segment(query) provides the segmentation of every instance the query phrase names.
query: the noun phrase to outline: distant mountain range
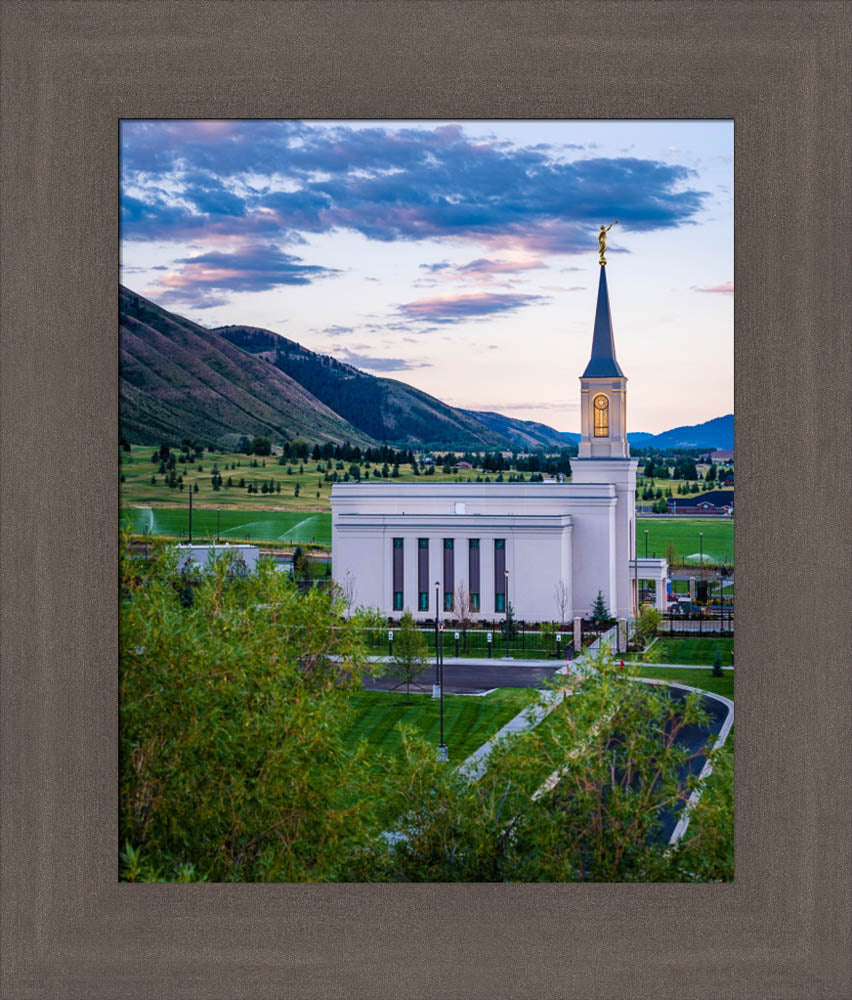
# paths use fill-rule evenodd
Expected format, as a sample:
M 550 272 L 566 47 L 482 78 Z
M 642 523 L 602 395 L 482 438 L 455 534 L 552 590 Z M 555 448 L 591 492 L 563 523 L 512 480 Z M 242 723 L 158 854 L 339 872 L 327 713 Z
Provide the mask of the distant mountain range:
M 559 431 L 539 422 L 510 418 L 496 412 L 458 409 L 402 382 L 370 374 L 306 348 L 272 331 L 248 326 L 230 326 L 208 329 L 170 312 L 126 288 L 120 287 L 120 416 L 122 437 L 137 444 L 154 444 L 188 438 L 232 448 L 241 436 L 267 435 L 275 442 L 300 438 L 312 442 L 328 440 L 362 445 L 386 443 L 398 448 L 482 451 L 574 447 L 580 434 Z M 630 442 L 657 447 L 733 448 L 733 415 L 729 415 L 692 427 L 679 427 L 658 435 L 628 434 Z
M 668 430 L 656 435 L 651 435 L 640 433 L 628 433 L 629 443 L 645 447 L 653 447 L 659 449 L 680 448 L 734 450 L 734 414 L 729 414 L 695 425 L 687 425 Z

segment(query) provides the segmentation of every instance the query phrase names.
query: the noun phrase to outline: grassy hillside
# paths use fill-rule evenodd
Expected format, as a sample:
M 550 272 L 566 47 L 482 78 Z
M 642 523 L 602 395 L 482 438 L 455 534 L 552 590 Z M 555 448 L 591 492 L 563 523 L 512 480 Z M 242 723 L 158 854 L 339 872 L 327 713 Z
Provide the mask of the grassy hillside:
M 262 359 L 251 355 L 211 331 L 167 311 L 125 288 L 120 288 L 120 419 L 122 436 L 137 443 L 179 442 L 186 437 L 212 444 L 234 436 L 265 434 L 278 441 L 296 438 L 365 444 L 370 440 L 284 372 Z
M 506 436 L 490 428 L 468 412 L 450 406 L 433 397 L 402 382 L 369 374 L 327 356 L 315 353 L 284 337 L 267 330 L 242 326 L 225 326 L 214 331 L 224 339 L 272 363 L 362 432 L 375 440 L 400 448 L 464 450 L 503 449 L 512 447 Z
M 576 453 L 576 445 L 580 438 L 579 433 L 557 431 L 547 425 L 534 421 L 511 418 L 492 411 L 477 411 L 467 410 L 466 413 L 510 440 L 516 448 L 533 451 L 541 447 L 548 450 L 569 448 L 572 454 Z

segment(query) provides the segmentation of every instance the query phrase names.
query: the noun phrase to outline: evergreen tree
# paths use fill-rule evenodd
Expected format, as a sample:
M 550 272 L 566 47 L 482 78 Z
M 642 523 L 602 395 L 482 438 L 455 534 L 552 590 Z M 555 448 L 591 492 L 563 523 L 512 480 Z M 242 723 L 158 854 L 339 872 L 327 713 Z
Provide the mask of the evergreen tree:
M 591 610 L 591 621 L 596 624 L 602 624 L 610 619 L 610 612 L 607 606 L 603 593 L 599 590 Z

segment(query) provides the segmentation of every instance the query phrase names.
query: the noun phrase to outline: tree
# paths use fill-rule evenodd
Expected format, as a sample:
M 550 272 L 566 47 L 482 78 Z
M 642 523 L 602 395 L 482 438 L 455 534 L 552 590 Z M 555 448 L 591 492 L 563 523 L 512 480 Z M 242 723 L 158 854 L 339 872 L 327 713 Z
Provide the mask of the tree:
M 306 579 L 309 569 L 309 562 L 301 547 L 297 545 L 294 550 L 293 557 L 293 570 L 294 576 L 298 579 Z
M 565 580 L 561 579 L 556 583 L 554 590 L 554 599 L 559 615 L 561 626 L 564 630 L 567 614 L 571 607 L 571 594 L 569 586 Z
M 262 559 L 255 574 L 235 574 L 232 555 L 221 556 L 207 572 L 195 574 L 189 607 L 182 602 L 175 550 L 159 548 L 152 560 L 139 560 L 125 548 L 121 562 L 119 713 L 119 842 L 124 844 L 122 876 L 173 879 L 187 866 L 210 881 L 300 881 L 349 880 L 348 855 L 380 830 L 371 793 L 374 782 L 364 753 L 344 745 L 350 691 L 367 667 L 357 624 L 340 621 L 341 606 L 317 589 L 301 595 L 291 581 Z
M 470 594 L 462 580 L 457 585 L 455 592 L 453 606 L 453 616 L 462 633 L 464 648 L 467 649 L 467 630 L 471 623 L 471 601 Z
M 356 592 L 356 579 L 348 568 L 340 585 L 343 604 L 346 612 L 347 616 L 351 616 Z
M 388 667 L 388 674 L 406 685 L 406 703 L 410 697 L 410 685 L 415 679 L 428 665 L 428 646 L 422 633 L 417 627 L 411 612 L 406 610 L 402 617 L 393 641 L 393 654 Z
M 680 561 L 680 556 L 675 544 L 671 541 L 667 541 L 665 549 L 665 558 L 670 566 L 677 565 Z
M 712 672 L 712 676 L 717 677 L 723 677 L 722 660 L 722 655 L 721 648 L 717 647 L 715 651 Z
M 665 688 L 638 682 L 634 670 L 623 667 L 604 649 L 589 658 L 588 676 L 573 685 L 572 697 L 561 700 L 548 718 L 548 725 L 499 741 L 489 757 L 486 773 L 475 782 L 435 760 L 434 747 L 407 731 L 403 736 L 403 760 L 381 764 L 388 796 L 389 831 L 400 836 L 376 838 L 375 849 L 364 853 L 365 876 L 390 881 L 478 882 L 653 881 L 693 881 L 731 878 L 732 835 L 730 781 L 726 776 L 723 794 L 705 811 L 696 806 L 693 845 L 670 851 L 664 832 L 665 813 L 681 807 L 698 783 L 697 775 L 682 778 L 690 759 L 706 751 L 681 737 L 685 729 L 707 731 L 709 721 L 698 693 L 676 701 Z M 721 752 L 711 751 L 709 759 L 723 767 Z M 708 849 L 700 864 L 695 863 L 702 846 Z
M 609 620 L 611 616 L 603 594 L 600 589 L 591 609 L 590 620 L 595 624 L 602 624 Z
M 639 615 L 636 622 L 634 636 L 636 642 L 640 650 L 644 650 L 656 637 L 658 628 L 663 619 L 663 614 L 655 607 L 644 603 L 640 609 Z
M 511 602 L 507 600 L 505 616 L 502 628 L 504 639 L 513 640 L 517 634 L 517 629 L 513 606 Z

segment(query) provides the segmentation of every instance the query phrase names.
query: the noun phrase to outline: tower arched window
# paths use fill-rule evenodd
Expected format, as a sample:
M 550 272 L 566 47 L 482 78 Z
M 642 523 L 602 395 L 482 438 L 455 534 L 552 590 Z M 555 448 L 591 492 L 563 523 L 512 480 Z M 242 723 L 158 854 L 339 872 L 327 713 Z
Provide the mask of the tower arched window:
M 609 436 L 609 400 L 607 396 L 603 394 L 595 396 L 593 402 L 594 424 L 594 437 L 605 437 Z

